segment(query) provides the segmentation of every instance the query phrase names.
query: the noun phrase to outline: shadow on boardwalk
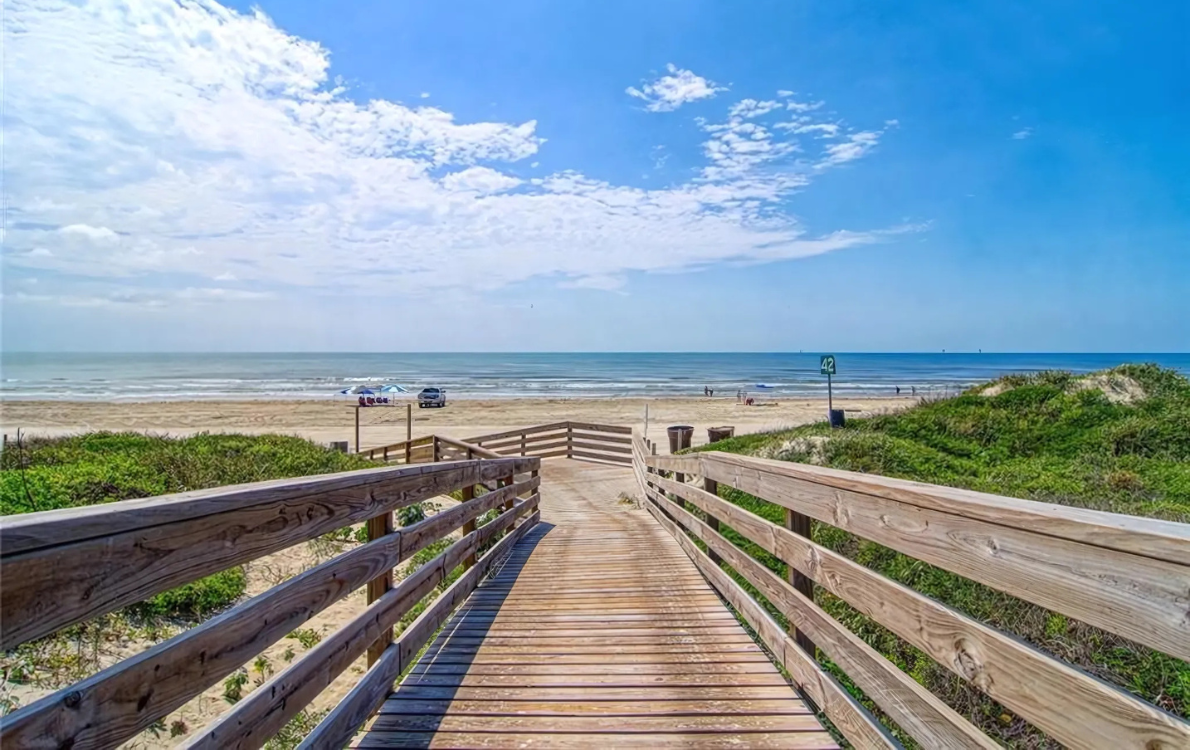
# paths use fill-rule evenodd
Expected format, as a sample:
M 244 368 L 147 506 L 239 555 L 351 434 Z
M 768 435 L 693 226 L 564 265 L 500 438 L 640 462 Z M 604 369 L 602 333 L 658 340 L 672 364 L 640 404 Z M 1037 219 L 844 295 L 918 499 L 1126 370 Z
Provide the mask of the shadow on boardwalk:
M 386 703 L 377 722 L 381 726 L 391 724 L 410 734 L 404 735 L 402 746 L 412 748 L 429 746 L 499 613 L 500 608 L 538 544 L 554 529 L 554 524 L 539 522 L 512 550 L 495 575 L 484 582 L 459 612 L 449 621 Z

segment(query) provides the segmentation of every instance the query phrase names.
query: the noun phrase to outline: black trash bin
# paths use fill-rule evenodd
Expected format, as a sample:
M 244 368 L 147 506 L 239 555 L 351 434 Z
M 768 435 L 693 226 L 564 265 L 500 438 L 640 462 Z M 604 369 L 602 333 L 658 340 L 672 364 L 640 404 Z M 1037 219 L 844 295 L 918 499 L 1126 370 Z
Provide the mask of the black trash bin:
M 669 442 L 670 454 L 675 453 L 680 450 L 691 447 L 694 427 L 685 425 L 667 427 Z
M 712 427 L 708 428 L 708 443 L 714 443 L 734 436 L 734 426 L 721 426 L 719 427 Z
M 845 419 L 844 410 L 840 409 L 829 409 L 829 423 L 832 428 L 843 428 L 845 424 Z

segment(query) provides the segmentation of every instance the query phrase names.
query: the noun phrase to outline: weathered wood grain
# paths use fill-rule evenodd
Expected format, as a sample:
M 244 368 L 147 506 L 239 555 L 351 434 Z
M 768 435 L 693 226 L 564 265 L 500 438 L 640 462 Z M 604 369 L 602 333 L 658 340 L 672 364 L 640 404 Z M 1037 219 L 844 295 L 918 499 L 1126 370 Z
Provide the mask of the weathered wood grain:
M 1067 746 L 1089 746 L 1101 742 L 1113 747 L 1190 747 L 1190 724 L 1032 647 L 891 580 L 839 554 L 788 531 L 718 497 L 659 478 L 659 485 L 672 492 L 683 492 L 686 500 L 705 512 L 717 514 L 736 531 L 796 569 L 802 570 L 862 613 L 886 627 Z M 1064 696 L 1059 705 L 1052 696 Z
M 523 434 L 530 435 L 537 433 L 567 430 L 569 422 L 561 422 L 543 424 L 525 428 L 467 438 L 463 441 L 471 444 L 482 445 L 495 441 L 505 438 L 519 437 Z
M 568 454 L 573 457 L 592 459 L 622 464 L 627 464 L 631 462 L 631 458 L 627 456 L 622 456 L 611 454 L 597 453 L 592 451 L 584 450 L 571 449 Z
M 955 748 L 963 747 L 993 749 L 998 745 L 847 629 L 828 615 L 786 581 L 740 550 L 688 512 L 659 493 L 650 493 L 650 497 L 665 513 L 702 540 L 719 554 L 722 559 L 750 582 L 800 630 L 804 630 L 900 727 L 928 746 Z
M 670 471 L 693 475 L 702 475 L 700 454 L 689 455 L 674 455 L 656 456 L 645 454 L 645 465 L 656 471 Z
M 352 748 L 497 748 L 520 747 L 567 749 L 612 748 L 645 748 L 654 749 L 677 748 L 684 750 L 718 750 L 725 747 L 735 750 L 743 746 L 757 750 L 837 750 L 837 746 L 823 733 L 777 731 L 717 734 L 712 732 L 693 731 L 681 733 L 628 733 L 611 731 L 599 733 L 475 733 L 442 731 L 433 734 L 421 732 L 382 732 L 370 733 L 352 743 Z
M 568 427 L 574 430 L 583 430 L 595 432 L 601 432 L 624 435 L 631 435 L 633 429 L 627 426 L 591 423 L 571 421 L 566 423 Z
M 327 715 L 298 748 L 341 748 L 381 703 L 406 665 L 455 606 L 472 591 L 494 564 L 504 558 L 515 544 L 537 523 L 539 516 L 534 503 L 519 504 L 515 513 L 505 514 L 504 525 L 493 521 L 493 531 L 506 528 L 523 512 L 528 514 L 522 523 L 502 539 L 480 559 L 402 633 L 400 638 L 387 650 L 353 690 Z M 483 540 L 477 533 L 474 547 L 482 546 Z M 442 567 L 447 572 L 449 563 L 445 561 Z
M 728 466 L 738 466 L 760 470 L 772 475 L 819 484 L 825 487 L 862 493 L 995 524 L 1023 527 L 1040 534 L 1184 565 L 1190 565 L 1190 525 L 1144 517 L 1113 513 L 1015 498 L 817 466 L 713 452 L 699 454 L 702 459 Z
M 823 670 L 781 627 L 773 618 L 705 553 L 692 543 L 682 530 L 651 501 L 646 506 L 659 523 L 670 532 L 690 558 L 719 592 L 749 624 L 768 648 L 793 677 L 798 685 L 854 746 L 862 748 L 901 748 L 900 743 L 832 677 Z
M 375 641 L 377 636 L 395 623 L 480 545 L 479 533 L 475 532 L 461 539 L 392 589 L 349 623 L 321 642 L 299 660 L 252 693 L 190 742 L 186 747 L 201 748 L 258 748 L 312 700 Z M 405 632 L 395 644 L 403 653 L 409 638 L 416 638 L 418 624 L 431 612 L 450 611 L 470 589 L 458 582 L 470 579 L 473 583 L 485 568 L 478 564 L 451 586 Z M 492 527 L 488 534 L 510 526 L 517 518 L 517 512 L 499 516 L 484 528 Z M 506 546 L 493 548 L 485 559 L 516 542 L 511 540 Z M 505 539 L 516 540 L 515 533 Z M 531 505 L 521 504 L 526 511 Z
M 130 737 L 212 685 L 330 605 L 453 530 L 504 501 L 502 494 L 454 507 L 449 517 L 441 513 L 325 562 L 172 639 L 110 667 L 99 674 L 0 718 L 0 748 L 71 747 L 75 748 L 108 747 Z M 476 533 L 476 547 L 485 544 L 510 521 L 502 516 Z M 518 513 L 532 512 L 539 500 L 536 494 L 518 506 Z M 511 493 L 517 486 L 501 491 Z
M 533 446 L 566 438 L 567 433 L 565 429 L 556 431 L 528 434 L 484 443 L 483 447 L 497 452 L 502 451 L 514 451 L 518 453 L 522 445 Z
M 425 466 L 373 469 L 314 480 L 306 479 L 238 486 L 193 497 L 194 493 L 92 506 L 76 517 L 52 511 L 16 517 L 11 530 L 23 552 L 5 554 L 0 561 L 5 584 L 0 590 L 0 647 L 5 649 L 146 598 L 157 593 L 308 540 L 328 532 L 481 481 L 491 481 L 512 472 L 527 472 L 538 466 L 536 458 L 511 458 Z M 61 540 L 82 539 L 31 548 L 33 540 Z M 92 535 L 106 529 L 124 529 L 107 535 Z M 189 502 L 210 513 L 198 515 Z
M 1026 519 L 1004 518 L 1001 524 L 867 494 L 794 479 L 761 466 L 725 460 L 718 455 L 703 456 L 703 471 L 711 478 L 989 586 L 1184 659 L 1190 659 L 1190 566 L 1035 532 Z
M 581 430 L 577 428 L 572 428 L 573 435 L 577 439 L 588 439 L 600 442 L 631 446 L 632 438 L 623 434 L 617 434 L 602 432 L 590 432 Z
M 576 448 L 598 451 L 622 455 L 631 455 L 631 448 L 615 444 L 584 440 L 580 440 L 579 436 L 575 435 L 572 445 Z
M 711 742 L 747 748 L 754 736 L 786 734 L 782 747 L 808 743 L 834 746 L 792 690 L 670 537 L 641 510 L 618 500 L 637 486 L 629 469 L 603 464 L 561 462 L 543 465 L 543 532 L 514 549 L 498 575 L 478 588 L 456 612 L 380 712 L 386 724 L 368 734 L 413 739 L 425 744 L 463 737 L 465 733 L 435 731 L 429 716 L 452 716 L 455 707 L 471 714 L 510 711 L 543 717 L 542 734 L 522 736 L 494 722 L 491 741 L 508 747 L 524 740 L 547 747 L 556 739 L 566 745 L 577 735 L 591 741 L 582 724 L 565 720 L 568 711 L 589 725 L 609 712 L 626 714 L 614 723 L 623 731 L 604 737 L 615 746 L 623 735 L 667 738 L 666 726 L 681 727 L 682 709 L 703 708 L 716 713 L 695 719 L 680 741 L 696 748 L 704 734 Z M 796 723 L 777 723 L 773 716 L 800 716 Z M 645 717 L 637 729 L 631 728 L 633 716 Z M 551 729 L 546 718 L 563 718 Z

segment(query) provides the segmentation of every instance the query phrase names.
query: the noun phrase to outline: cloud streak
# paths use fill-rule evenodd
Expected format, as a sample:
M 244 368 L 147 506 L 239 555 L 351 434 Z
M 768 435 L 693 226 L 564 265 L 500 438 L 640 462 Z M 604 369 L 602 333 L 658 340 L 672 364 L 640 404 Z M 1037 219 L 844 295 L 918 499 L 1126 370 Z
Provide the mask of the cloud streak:
M 53 278 L 58 295 L 7 295 L 4 301 L 96 307 L 103 298 L 118 306 L 251 303 L 284 295 L 374 297 L 492 290 L 539 277 L 571 288 L 616 290 L 631 273 L 703 268 L 716 262 L 797 258 L 883 239 L 880 231 L 814 238 L 780 204 L 823 170 L 867 156 L 883 131 L 855 131 L 820 114 L 822 103 L 744 99 L 729 106 L 724 122 L 704 123 L 706 165 L 695 178 L 659 190 L 609 183 L 570 170 L 529 179 L 527 162 L 548 146 L 533 120 L 522 122 L 460 122 L 444 109 L 378 100 L 359 102 L 329 77 L 329 50 L 285 32 L 260 11 L 240 14 L 208 0 L 86 0 L 11 0 L 6 7 L 6 182 L 10 214 L 3 259 L 6 269 Z M 672 65 L 666 75 L 629 92 L 653 111 L 668 111 L 727 91 L 713 82 Z

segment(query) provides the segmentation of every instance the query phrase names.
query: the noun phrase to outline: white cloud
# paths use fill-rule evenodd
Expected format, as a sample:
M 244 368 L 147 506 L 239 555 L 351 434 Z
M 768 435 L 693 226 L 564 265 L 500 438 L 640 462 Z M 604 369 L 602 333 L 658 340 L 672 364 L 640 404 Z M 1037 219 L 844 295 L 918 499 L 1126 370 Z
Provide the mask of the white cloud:
M 63 234 L 81 236 L 94 240 L 103 241 L 114 240 L 118 238 L 118 234 L 114 231 L 107 227 L 97 227 L 84 224 L 73 224 L 62 227 L 59 231 Z
M 566 281 L 559 283 L 559 287 L 564 288 L 579 288 L 592 289 L 606 291 L 616 291 L 622 288 L 627 283 L 623 276 L 609 275 L 592 275 Z
M 626 90 L 627 94 L 645 101 L 647 110 L 654 112 L 662 112 L 673 111 L 685 103 L 713 97 L 719 92 L 726 91 L 726 87 L 719 87 L 715 83 L 695 74 L 691 71 L 680 69 L 671 63 L 667 65 L 668 75 L 662 76 L 651 83 L 644 84 L 641 89 L 629 86 Z
M 846 141 L 830 145 L 826 149 L 826 155 L 819 163 L 820 168 L 838 165 L 861 158 L 877 145 L 881 133 L 871 131 L 861 131 L 850 135 Z
M 789 111 L 800 113 L 810 112 L 821 108 L 825 104 L 822 100 L 815 102 L 788 102 L 786 106 Z
M 796 93 L 791 90 L 778 90 L 777 93 L 778 96 L 784 98 L 792 96 Z
M 841 130 L 841 126 L 835 123 L 828 123 L 798 122 L 783 122 L 777 123 L 773 126 L 780 130 L 786 130 L 795 134 L 802 134 L 819 133 L 819 138 L 832 138 L 837 137 Z
M 759 101 L 752 99 L 744 99 L 731 106 L 729 110 L 729 115 L 733 117 L 750 118 L 760 117 L 774 110 L 781 109 L 784 105 L 780 102 L 770 100 L 764 101 Z
M 420 97 L 423 99 L 428 98 L 432 95 L 428 92 L 421 92 Z
M 1028 138 L 1032 135 L 1033 131 L 1032 127 L 1026 127 L 1012 134 L 1012 139 L 1022 140 Z
M 707 166 L 696 178 L 656 190 L 610 183 L 567 171 L 529 180 L 516 174 L 544 145 L 535 123 L 461 122 L 439 108 L 375 100 L 360 103 L 328 76 L 329 52 L 318 44 L 286 34 L 259 11 L 242 15 L 207 0 L 82 0 L 9 0 L 5 7 L 6 187 L 10 214 L 2 261 L 23 273 L 35 272 L 62 294 L 33 301 L 66 305 L 148 307 L 257 301 L 269 295 L 313 299 L 322 294 L 364 299 L 494 289 L 540 276 L 587 288 L 617 289 L 629 273 L 697 269 L 716 262 L 794 258 L 881 238 L 874 233 L 814 238 L 779 205 L 825 167 L 859 158 L 874 145 L 876 134 L 810 119 L 795 121 L 815 136 L 834 126 L 851 151 L 805 157 L 798 133 L 767 122 L 790 112 L 770 101 L 746 100 L 731 106 L 725 123 L 705 124 Z M 672 66 L 669 74 L 637 94 L 658 112 L 726 90 Z
M 504 174 L 493 169 L 477 166 L 446 175 L 441 182 L 446 189 L 453 192 L 474 192 L 482 194 L 488 194 L 501 192 L 514 188 L 521 184 L 521 180 Z

